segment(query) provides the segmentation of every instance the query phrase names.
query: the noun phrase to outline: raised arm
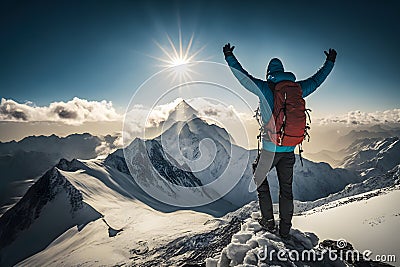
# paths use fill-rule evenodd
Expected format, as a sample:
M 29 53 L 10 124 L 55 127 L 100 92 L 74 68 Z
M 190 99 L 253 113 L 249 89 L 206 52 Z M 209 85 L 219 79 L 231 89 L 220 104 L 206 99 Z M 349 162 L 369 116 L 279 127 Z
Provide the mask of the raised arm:
M 332 70 L 333 68 L 336 57 L 337 52 L 333 49 L 329 49 L 329 53 L 325 51 L 324 51 L 327 57 L 327 58 L 324 64 L 314 75 L 307 79 L 297 82 L 301 85 L 303 92 L 303 98 L 306 97 L 315 91 L 325 80 Z
M 267 94 L 272 94 L 266 82 L 260 79 L 254 77 L 247 72 L 241 65 L 233 54 L 234 45 L 231 47 L 229 43 L 224 46 L 223 50 L 225 57 L 225 59 L 234 75 L 238 80 L 246 89 L 260 97 L 264 97 L 263 92 Z

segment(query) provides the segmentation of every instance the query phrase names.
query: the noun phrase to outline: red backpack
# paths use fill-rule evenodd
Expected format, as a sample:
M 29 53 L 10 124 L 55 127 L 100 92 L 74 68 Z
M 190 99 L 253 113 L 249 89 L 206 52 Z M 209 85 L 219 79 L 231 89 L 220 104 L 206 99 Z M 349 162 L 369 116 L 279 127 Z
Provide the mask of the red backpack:
M 305 101 L 302 96 L 302 88 L 298 83 L 290 81 L 283 81 L 276 84 L 274 90 L 274 106 L 273 113 L 269 122 L 264 127 L 264 131 L 265 137 L 270 139 L 274 143 L 279 146 L 295 146 L 302 143 L 305 137 L 308 136 L 307 130 L 310 127 L 306 123 L 306 114 L 308 114 L 308 109 L 305 108 Z

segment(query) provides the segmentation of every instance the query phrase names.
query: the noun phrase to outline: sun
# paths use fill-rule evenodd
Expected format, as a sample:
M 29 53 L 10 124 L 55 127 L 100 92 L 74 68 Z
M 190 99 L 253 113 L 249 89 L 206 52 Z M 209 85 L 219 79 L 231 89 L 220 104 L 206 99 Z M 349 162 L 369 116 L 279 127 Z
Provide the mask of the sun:
M 188 41 L 186 45 L 183 42 L 182 34 L 179 28 L 179 40 L 177 44 L 174 43 L 170 36 L 166 34 L 169 46 L 163 46 L 155 40 L 155 44 L 160 48 L 163 53 L 165 57 L 161 58 L 162 57 L 152 57 L 163 63 L 162 67 L 176 67 L 180 66 L 185 65 L 194 61 L 196 56 L 204 49 L 204 46 L 199 49 L 193 52 L 192 49 L 194 38 L 194 34 L 192 34 Z
M 182 58 L 175 58 L 175 59 L 171 61 L 171 66 L 173 66 L 173 67 L 182 65 L 186 64 L 190 62 L 188 59 Z

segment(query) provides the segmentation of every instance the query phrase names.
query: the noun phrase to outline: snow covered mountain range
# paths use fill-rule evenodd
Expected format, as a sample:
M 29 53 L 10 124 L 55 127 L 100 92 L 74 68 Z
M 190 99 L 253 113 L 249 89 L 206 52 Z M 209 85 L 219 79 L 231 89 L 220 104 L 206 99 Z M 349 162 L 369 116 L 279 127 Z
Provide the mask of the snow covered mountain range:
M 6 212 L 0 219 L 0 248 L 2 248 L 0 256 L 2 264 L 7 265 L 11 263 L 16 263 L 8 260 L 15 259 L 20 260 L 45 248 L 49 243 L 71 227 L 76 226 L 80 229 L 89 222 L 100 218 L 101 214 L 88 205 L 83 200 L 82 193 L 73 186 L 60 172 L 58 168 L 65 162 L 61 161 L 57 166 L 52 168 L 48 171 L 31 187 L 20 201 L 12 208 L 12 212 Z
M 83 159 L 90 159 L 96 157 L 105 150 L 111 150 L 116 148 L 115 141 L 117 137 L 109 135 L 102 137 L 97 137 L 87 133 L 83 134 L 75 134 L 64 137 L 59 137 L 54 135 L 48 136 L 33 136 L 27 137 L 18 142 L 14 141 L 2 143 L 0 141 L 0 216 L 8 208 L 16 203 L 26 192 L 31 185 L 38 180 L 41 175 L 56 164 L 62 158 L 69 160 L 76 158 Z
M 371 150 L 374 142 L 387 139 L 388 140 L 400 136 L 400 125 L 375 125 L 373 126 L 359 126 L 359 129 L 354 129 L 343 135 L 338 137 L 333 137 L 335 131 L 339 132 L 347 130 L 343 128 L 335 128 L 332 126 L 315 137 L 318 139 L 323 139 L 322 142 L 328 143 L 332 143 L 315 153 L 310 153 L 305 148 L 305 157 L 313 161 L 319 161 L 326 162 L 335 167 L 343 167 L 343 165 L 352 154 L 362 151 L 362 146 L 370 146 Z M 326 136 L 333 136 L 330 140 L 326 140 Z M 321 125 L 316 128 L 321 128 Z M 369 149 L 365 148 L 364 151 Z M 313 140 L 314 135 L 312 137 Z
M 0 217 L 0 266 L 10 266 L 19 262 L 23 265 L 115 265 L 154 266 L 163 263 L 174 265 L 189 263 L 225 266 L 244 263 L 257 265 L 251 250 L 265 243 L 290 247 L 296 250 L 309 249 L 317 246 L 318 238 L 313 234 L 293 229 L 295 245 L 288 245 L 274 235 L 261 232 L 253 214 L 257 210 L 256 193 L 251 191 L 252 177 L 251 166 L 257 151 L 248 150 L 236 145 L 228 133 L 222 128 L 207 123 L 197 116 L 196 111 L 185 102 L 178 105 L 164 124 L 169 126 L 159 137 L 147 140 L 136 138 L 124 150 L 119 149 L 102 159 L 87 159 L 88 154 L 75 155 L 69 145 L 64 158 L 39 177 L 20 200 Z M 298 217 L 323 213 L 359 200 L 357 195 L 389 188 L 397 192 L 399 183 L 399 154 L 398 137 L 384 137 L 359 140 L 348 148 L 348 154 L 341 168 L 332 168 L 328 163 L 317 163 L 304 159 L 304 168 L 296 161 L 293 187 Z M 276 173 L 272 172 L 268 177 L 274 202 L 278 199 L 278 186 Z M 39 151 L 41 147 L 33 142 L 26 147 L 35 147 L 32 151 L 50 153 L 58 151 L 51 145 L 43 145 L 47 150 Z M 93 137 L 87 136 L 89 144 L 102 144 Z M 223 192 L 232 180 L 237 181 L 229 192 Z M 399 225 L 399 217 L 390 217 L 391 224 Z M 220 176 L 223 180 L 218 186 L 210 187 Z M 345 197 L 353 201 L 332 205 Z M 96 149 L 91 145 L 84 153 L 93 153 Z M 175 206 L 169 202 L 186 204 L 186 206 Z M 379 198 L 385 194 L 376 193 L 373 197 Z M 11 143 L 7 149 L 12 152 Z M 384 196 L 398 196 L 393 193 Z

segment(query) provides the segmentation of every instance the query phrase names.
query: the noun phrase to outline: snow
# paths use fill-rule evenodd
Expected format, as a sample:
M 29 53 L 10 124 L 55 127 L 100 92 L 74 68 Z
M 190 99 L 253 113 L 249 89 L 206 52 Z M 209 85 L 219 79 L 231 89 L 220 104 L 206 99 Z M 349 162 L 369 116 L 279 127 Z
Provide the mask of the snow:
M 346 239 L 359 250 L 368 249 L 377 254 L 399 254 L 400 242 L 395 233 L 400 225 L 400 211 L 396 204 L 400 199 L 399 180 L 400 166 L 398 160 L 400 144 L 397 137 L 390 138 L 358 141 L 348 150 L 350 154 L 345 165 L 353 170 L 335 169 L 325 163 L 315 163 L 304 159 L 304 167 L 300 166 L 298 158 L 295 165 L 293 190 L 295 198 L 306 202 L 295 201 L 295 211 L 301 213 L 294 216 L 290 240 L 282 240 L 276 232 L 270 233 L 263 230 L 257 220 L 260 215 L 255 192 L 251 191 L 252 179 L 251 164 L 255 156 L 255 150 L 250 151 L 235 145 L 227 131 L 215 125 L 209 125 L 195 116 L 195 111 L 186 103 L 181 103 L 171 118 L 171 127 L 161 136 L 152 140 L 135 139 L 124 151 L 118 150 L 103 159 L 62 161 L 53 170 L 59 179 L 49 182 L 53 198 L 48 201 L 41 194 L 37 194 L 37 199 L 27 197 L 26 203 L 46 202 L 40 213 L 25 230 L 21 232 L 10 246 L 2 248 L 0 260 L 6 265 L 12 264 L 11 258 L 25 259 L 18 265 L 28 266 L 113 265 L 155 266 L 194 262 L 214 266 L 268 266 L 259 257 L 260 250 L 290 250 L 297 253 L 307 250 L 321 252 L 317 246 L 319 239 Z M 277 202 L 279 187 L 276 172 L 272 171 L 268 176 L 273 200 Z M 148 188 L 153 193 L 166 196 L 172 202 L 177 200 L 186 205 L 178 206 L 169 205 L 149 194 Z M 299 261 L 290 260 L 284 263 L 280 262 L 275 255 L 267 264 L 289 266 L 298 265 Z M 58 187 L 58 183 L 69 185 L 65 192 Z M 198 203 L 216 199 L 216 201 L 203 206 Z M 41 209 L 28 206 L 26 213 Z M 8 225 L 7 230 L 19 230 Z M 334 262 L 339 266 L 344 266 L 342 262 Z M 178 121 L 190 118 L 189 122 Z M 273 208 L 277 215 L 277 204 Z M 322 264 L 328 263 L 324 257 Z M 182 186 L 176 189 L 173 184 Z
M 307 232 L 302 232 L 296 229 L 291 229 L 291 240 L 281 239 L 276 232 L 272 233 L 262 230 L 256 219 L 260 217 L 260 212 L 253 212 L 250 217 L 245 220 L 241 227 L 241 230 L 232 236 L 231 242 L 224 248 L 220 254 L 214 257 L 206 259 L 205 263 L 207 267 L 240 266 L 272 266 L 276 264 L 280 266 L 303 266 L 304 262 L 293 260 L 287 257 L 287 261 L 282 261 L 276 257 L 276 253 L 270 258 L 271 253 L 266 253 L 274 250 L 275 252 L 282 251 L 287 251 L 287 253 L 295 253 L 299 254 L 303 251 L 319 251 L 317 247 L 319 239 L 315 234 Z M 321 264 L 326 263 L 325 257 Z M 250 207 L 246 207 L 247 213 Z
M 225 130 L 215 125 L 210 125 L 198 118 L 186 122 L 178 122 L 174 124 L 160 136 L 156 139 L 162 144 L 164 151 L 178 163 L 180 167 L 191 171 L 195 176 L 201 180 L 204 189 L 211 188 L 221 197 L 230 202 L 236 207 L 240 207 L 252 200 L 255 200 L 255 194 L 250 193 L 248 189 L 251 181 L 251 172 L 250 163 L 253 161 L 252 156 L 254 153 L 231 143 L 232 139 Z
M 84 134 L 73 134 L 66 137 L 59 137 L 54 135 L 48 136 L 33 136 L 27 137 L 17 142 L 13 141 L 4 143 L 0 142 L 0 215 L 16 203 L 15 199 L 22 197 L 33 183 L 44 173 L 56 164 L 62 158 L 70 160 L 74 158 L 87 159 L 95 158 L 100 153 L 104 153 L 116 148 L 114 143 L 118 137 L 109 135 L 102 137 L 93 136 L 85 132 Z
M 393 168 L 400 163 L 399 159 L 400 147 L 399 137 L 390 137 L 386 138 L 363 139 L 355 141 L 348 149 L 350 155 L 345 158 L 341 167 L 349 169 L 353 169 L 359 171 L 365 179 L 372 175 L 381 174 Z
M 239 207 L 256 199 L 255 185 L 252 180 L 252 164 L 256 156 L 256 150 L 249 151 L 231 143 L 228 132 L 214 125 L 209 125 L 198 118 L 187 122 L 178 122 L 156 139 L 160 141 L 165 151 L 182 166 L 187 166 L 187 169 L 192 171 L 195 176 L 201 180 L 202 184 L 207 185 L 220 178 L 227 177 L 227 181 L 211 186 L 219 195 L 224 195 L 224 199 Z M 325 163 L 316 163 L 303 159 L 304 166 L 301 166 L 298 156 L 294 169 L 294 179 L 293 188 L 295 200 L 314 200 L 343 189 L 348 184 L 362 181 L 354 172 L 342 169 L 334 169 Z M 274 169 L 268 176 L 273 201 L 277 203 L 279 187 L 276 171 Z M 238 182 L 229 193 L 225 194 L 228 187 L 232 187 L 231 183 Z
M 183 100 L 177 104 L 174 109 L 170 112 L 166 121 L 167 122 L 171 120 L 176 122 L 177 121 L 187 121 L 193 118 L 197 118 L 198 112 L 194 109 L 184 100 Z
M 362 253 L 366 250 L 373 251 L 369 258 L 374 259 L 376 255 L 395 255 L 397 260 L 400 255 L 400 240 L 396 234 L 400 224 L 400 209 L 397 204 L 400 199 L 400 187 L 396 186 L 378 192 L 378 190 L 342 199 L 339 205 L 332 204 L 325 208 L 314 210 L 302 215 L 293 217 L 293 227 L 290 232 L 291 240 L 284 240 L 279 237 L 276 232 L 270 233 L 262 230 L 256 219 L 260 216 L 259 212 L 254 212 L 258 206 L 253 202 L 238 210 L 229 214 L 223 218 L 231 218 L 237 216 L 241 218 L 248 217 L 241 226 L 241 230 L 233 235 L 229 244 L 218 255 L 208 258 L 205 262 L 207 267 L 218 266 L 274 266 L 304 266 L 304 262 L 298 261 L 279 261 L 275 258 L 263 262 L 260 258 L 260 249 L 267 248 L 267 251 L 276 250 L 289 250 L 292 254 L 301 253 L 305 251 L 314 251 L 317 255 L 322 251 L 318 240 L 342 240 L 353 245 L 354 250 Z M 315 266 L 326 266 L 330 259 L 325 259 Z M 340 261 L 334 266 L 348 266 L 348 264 Z M 395 262 L 386 262 L 398 266 Z M 377 195 L 370 195 L 377 192 Z
M 6 266 L 11 265 L 43 249 L 54 239 L 71 227 L 77 227 L 77 229 L 81 229 L 91 221 L 96 220 L 102 216 L 87 203 L 83 202 L 79 191 L 72 187 L 72 185 L 62 177 L 57 169 L 53 168 L 43 176 L 35 186 L 31 187 L 25 196 L 15 207 L 4 214 L 0 221 L 2 228 L 0 233 L 4 241 L 11 240 L 10 244 L 2 243 L 0 258 L 0 264 Z
M 115 173 L 111 174 L 106 171 L 98 160 L 82 161 L 83 168 L 73 171 L 60 171 L 71 183 L 75 187 L 82 192 L 83 200 L 102 214 L 105 221 L 97 220 L 88 224 L 79 232 L 76 227 L 72 227 L 54 241 L 44 250 L 23 261 L 21 265 L 35 266 L 62 265 L 103 265 L 114 265 L 121 262 L 127 263 L 136 261 L 130 259 L 135 251 L 146 248 L 150 249 L 158 247 L 188 233 L 206 232 L 215 227 L 215 223 L 203 224 L 214 217 L 208 214 L 191 211 L 160 212 L 151 208 L 142 202 L 121 193 L 132 193 L 133 187 L 120 188 L 121 180 L 128 178 L 121 173 Z M 123 229 L 114 236 L 109 237 L 109 226 L 113 229 Z M 119 190 L 114 190 L 109 187 L 110 184 Z M 46 221 L 51 220 L 47 217 Z
M 322 209 L 318 212 L 311 211 L 301 216 L 294 216 L 293 221 L 293 225 L 303 231 L 313 231 L 322 239 L 344 239 L 353 244 L 359 251 L 370 250 L 373 252 L 373 256 L 378 254 L 383 255 L 395 255 L 398 260 L 400 256 L 400 240 L 397 232 L 400 226 L 400 208 L 398 204 L 400 200 L 400 187 L 394 187 L 395 190 L 390 190 L 373 197 L 364 200 L 363 198 L 374 191 L 341 200 L 342 203 L 347 200 L 346 204 L 337 205 L 336 207 L 327 209 Z M 358 200 L 350 202 L 354 197 Z M 330 206 L 336 206 L 332 202 Z
M 374 192 L 374 190 L 388 188 L 396 185 L 400 185 L 400 165 L 397 165 L 396 167 L 384 174 L 380 175 L 372 176 L 362 182 L 353 184 L 348 184 L 344 189 L 340 191 L 323 198 L 310 202 L 305 202 L 295 201 L 295 212 L 299 213 L 310 210 L 314 208 L 319 207 L 325 205 L 337 205 L 337 200 L 344 199 L 349 197 L 368 192 Z

